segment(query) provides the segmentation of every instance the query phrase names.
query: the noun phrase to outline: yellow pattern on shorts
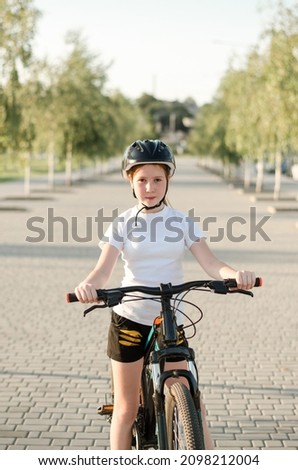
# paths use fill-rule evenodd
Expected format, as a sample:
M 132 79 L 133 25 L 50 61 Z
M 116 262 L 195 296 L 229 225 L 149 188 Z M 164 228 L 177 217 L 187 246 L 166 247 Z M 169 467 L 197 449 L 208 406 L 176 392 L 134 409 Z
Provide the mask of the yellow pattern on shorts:
M 137 346 L 141 341 L 142 336 L 140 332 L 133 330 L 128 330 L 120 329 L 119 338 L 119 344 L 121 344 L 125 346 Z
M 176 343 L 176 345 L 179 345 L 183 343 L 184 341 L 184 335 L 182 331 L 178 331 L 178 335 Z

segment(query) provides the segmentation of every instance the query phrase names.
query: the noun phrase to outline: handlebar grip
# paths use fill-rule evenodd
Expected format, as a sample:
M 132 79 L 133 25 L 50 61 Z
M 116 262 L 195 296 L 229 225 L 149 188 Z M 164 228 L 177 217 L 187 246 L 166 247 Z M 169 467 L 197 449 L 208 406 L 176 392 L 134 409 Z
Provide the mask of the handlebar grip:
M 78 302 L 78 299 L 75 293 L 67 293 L 66 296 L 66 301 L 67 303 Z
M 75 293 L 66 293 L 66 302 L 68 303 L 79 302 L 79 300 L 76 295 Z M 98 300 L 102 297 L 102 292 L 104 292 L 100 289 L 97 290 Z
M 226 285 L 230 288 L 237 288 L 237 284 L 235 279 L 228 279 Z M 263 284 L 263 279 L 260 277 L 256 277 L 255 283 L 254 287 L 261 287 Z

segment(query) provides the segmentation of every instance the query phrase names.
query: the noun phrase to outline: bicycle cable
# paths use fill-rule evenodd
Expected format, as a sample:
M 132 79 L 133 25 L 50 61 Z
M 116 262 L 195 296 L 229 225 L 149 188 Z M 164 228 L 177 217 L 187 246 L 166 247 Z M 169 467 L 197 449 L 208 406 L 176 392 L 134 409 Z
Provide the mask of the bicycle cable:
M 197 305 L 194 303 L 190 301 L 185 299 L 186 295 L 188 295 L 192 290 L 196 290 L 196 288 L 191 288 L 184 292 L 184 293 L 182 297 L 178 299 L 177 296 L 174 301 L 174 309 L 182 314 L 189 321 L 188 325 L 184 326 L 184 330 L 191 327 L 193 328 L 193 334 L 190 336 L 185 337 L 188 339 L 192 338 L 196 335 L 197 331 L 196 325 L 202 320 L 203 316 L 203 312 L 201 308 Z M 183 311 L 179 308 L 180 303 L 182 303 L 187 304 L 191 306 L 196 310 L 200 312 L 200 315 L 198 319 L 194 321 Z M 175 306 L 175 302 L 179 302 L 177 306 Z
M 186 337 L 186 339 L 191 339 L 196 335 L 197 331 L 196 325 L 202 320 L 203 316 L 203 311 L 199 306 L 194 303 L 190 301 L 183 298 L 193 290 L 202 290 L 208 292 L 208 291 L 204 289 L 191 288 L 184 292 L 182 297 L 178 299 L 179 294 L 173 298 L 173 306 L 174 314 L 178 312 L 189 321 L 189 325 L 183 326 L 184 330 L 191 327 L 193 328 L 193 333 L 189 336 Z M 198 311 L 199 311 L 200 315 L 198 319 L 194 321 L 182 310 L 179 307 L 181 303 L 187 304 L 191 306 Z M 160 296 L 153 297 L 145 297 L 142 295 L 130 294 L 126 294 L 125 297 L 131 297 L 123 302 L 129 302 L 145 300 L 154 301 L 160 303 L 161 299 Z M 178 301 L 178 305 L 174 305 L 177 303 Z

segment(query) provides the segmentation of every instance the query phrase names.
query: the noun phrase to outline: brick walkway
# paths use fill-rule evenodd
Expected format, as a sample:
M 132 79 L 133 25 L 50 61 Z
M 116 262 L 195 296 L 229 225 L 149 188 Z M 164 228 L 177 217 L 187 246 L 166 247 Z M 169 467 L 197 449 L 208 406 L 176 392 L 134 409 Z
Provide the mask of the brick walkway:
M 86 318 L 82 317 L 82 305 L 66 305 L 64 297 L 92 268 L 97 258 L 97 233 L 102 228 L 94 221 L 98 210 L 104 207 L 104 216 L 109 217 L 116 207 L 120 212 L 134 203 L 127 186 L 117 173 L 78 185 L 67 191 L 58 190 L 54 193 L 34 192 L 32 200 L 4 201 L 4 196 L 13 196 L 19 192 L 18 185 L 0 184 L 0 208 L 9 205 L 23 210 L 0 210 L 1 312 L 1 362 L 0 449 L 108 449 L 109 424 L 97 414 L 97 407 L 109 391 L 110 381 L 109 365 L 105 352 L 106 338 L 109 316 L 107 311 L 95 312 Z M 253 269 L 264 278 L 264 288 L 255 291 L 254 299 L 243 296 L 217 296 L 205 294 L 196 297 L 205 312 L 197 335 L 191 342 L 197 352 L 201 381 L 210 427 L 218 449 L 298 449 L 298 384 L 297 347 L 298 328 L 297 309 L 298 247 L 297 212 L 283 211 L 272 215 L 262 228 L 271 241 L 265 241 L 253 228 L 267 214 L 268 201 L 251 202 L 249 195 L 239 193 L 214 176 L 197 167 L 193 158 L 181 161 L 170 192 L 170 200 L 173 206 L 186 211 L 193 209 L 205 228 L 209 225 L 211 246 L 219 257 L 240 268 Z M 185 279 L 207 277 L 187 253 L 185 261 Z M 110 285 L 115 287 L 121 280 L 122 268 L 119 262 Z M 88 227 L 88 240 L 83 242 Z M 78 217 L 78 227 L 72 217 Z M 233 215 L 239 218 L 228 222 Z M 290 191 L 298 191 L 293 184 Z

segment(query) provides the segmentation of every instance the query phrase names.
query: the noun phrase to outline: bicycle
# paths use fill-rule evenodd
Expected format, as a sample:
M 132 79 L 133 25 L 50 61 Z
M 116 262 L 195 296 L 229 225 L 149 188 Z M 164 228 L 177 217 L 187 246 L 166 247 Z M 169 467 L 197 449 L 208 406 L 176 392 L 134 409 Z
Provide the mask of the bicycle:
M 200 280 L 186 282 L 178 285 L 162 284 L 158 287 L 138 286 L 132 286 L 97 290 L 98 299 L 103 303 L 94 305 L 84 311 L 84 316 L 95 309 L 100 308 L 113 307 L 120 303 L 126 297 L 132 296 L 136 301 L 136 293 L 150 295 L 150 300 L 162 302 L 160 315 L 155 320 L 148 337 L 145 349 L 141 380 L 139 410 L 132 431 L 132 448 L 139 450 L 154 448 L 175 450 L 179 449 L 194 450 L 201 450 L 205 448 L 203 430 L 198 371 L 196 363 L 194 350 L 185 343 L 183 330 L 176 325 L 176 312 L 180 310 L 180 302 L 185 302 L 197 308 L 200 313 L 199 319 L 194 322 L 187 315 L 195 335 L 196 329 L 195 325 L 202 319 L 203 312 L 197 305 L 185 299 L 186 294 L 193 290 L 208 291 L 220 294 L 239 293 L 253 296 L 253 292 L 239 289 L 234 278 L 221 281 L 217 280 Z M 164 370 L 165 362 L 169 359 L 186 363 L 187 367 L 173 370 Z M 106 416 L 110 421 L 113 411 L 113 405 L 105 404 L 99 408 L 99 413 Z M 76 295 L 70 292 L 67 296 L 67 302 L 77 301 Z M 262 285 L 262 278 L 256 278 L 255 288 Z M 170 378 L 175 379 L 174 383 L 167 388 L 166 383 Z M 138 295 L 139 300 L 149 300 L 146 296 Z M 182 377 L 187 386 L 179 381 Z M 178 298 L 179 294 L 183 294 L 182 298 Z

